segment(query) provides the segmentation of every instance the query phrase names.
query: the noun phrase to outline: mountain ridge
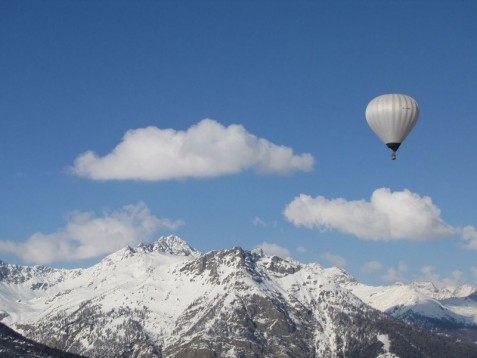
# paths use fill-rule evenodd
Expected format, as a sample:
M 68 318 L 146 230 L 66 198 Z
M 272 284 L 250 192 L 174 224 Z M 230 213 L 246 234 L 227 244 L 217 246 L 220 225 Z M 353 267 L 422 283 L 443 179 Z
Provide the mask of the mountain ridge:
M 290 357 L 375 356 L 394 353 L 411 352 L 417 338 L 411 336 L 407 325 L 372 307 L 352 292 L 351 285 L 359 285 L 346 271 L 335 268 L 324 269 L 318 264 L 305 264 L 272 256 L 266 256 L 259 250 L 245 250 L 239 247 L 200 254 L 177 236 L 169 236 L 152 243 L 122 249 L 108 256 L 92 267 L 72 270 L 22 267 L 3 263 L 0 267 L 0 303 L 3 310 L 3 321 L 28 337 L 56 348 L 93 357 L 121 356 L 172 357 L 210 357 L 213 353 L 220 357 Z M 466 344 L 456 345 L 450 341 L 429 335 L 428 339 L 443 352 L 447 349 L 463 357 L 475 347 Z M 418 350 L 430 352 L 435 349 L 421 342 Z M 416 335 L 427 336 L 422 330 Z

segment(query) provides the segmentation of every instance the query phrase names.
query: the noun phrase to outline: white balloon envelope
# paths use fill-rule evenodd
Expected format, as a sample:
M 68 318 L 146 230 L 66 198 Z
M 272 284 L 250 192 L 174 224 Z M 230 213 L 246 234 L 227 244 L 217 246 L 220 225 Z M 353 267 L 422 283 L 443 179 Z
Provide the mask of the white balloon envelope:
M 371 128 L 382 141 L 393 151 L 392 157 L 393 161 L 396 157 L 395 153 L 401 144 L 415 126 L 417 122 L 419 114 L 419 107 L 416 101 L 412 98 L 406 95 L 400 94 L 385 94 L 372 99 L 367 106 L 365 115 L 368 123 Z

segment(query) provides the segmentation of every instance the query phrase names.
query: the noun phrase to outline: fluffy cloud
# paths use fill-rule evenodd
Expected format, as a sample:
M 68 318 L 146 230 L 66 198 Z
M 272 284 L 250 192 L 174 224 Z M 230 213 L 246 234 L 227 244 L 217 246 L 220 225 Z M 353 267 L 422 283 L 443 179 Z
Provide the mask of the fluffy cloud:
M 470 249 L 477 250 L 477 229 L 475 229 L 475 227 L 469 225 L 469 226 L 464 227 L 462 230 L 462 238 L 465 242 L 464 248 Z
M 438 287 L 456 287 L 463 283 L 464 273 L 459 270 L 453 270 L 450 276 L 442 278 L 438 273 L 434 272 L 434 269 L 431 265 L 421 267 L 421 277 L 418 279 L 424 281 L 429 281 Z
M 112 152 L 100 158 L 94 152 L 89 151 L 77 157 L 70 171 L 74 174 L 96 180 L 145 180 L 152 181 L 189 178 L 212 177 L 236 173 L 249 169 L 254 169 L 258 172 L 286 174 L 298 171 L 309 171 L 313 168 L 314 160 L 310 154 L 295 155 L 291 148 L 277 145 L 249 133 L 240 125 L 231 125 L 226 127 L 213 120 L 205 119 L 185 131 L 178 131 L 171 129 L 160 129 L 152 126 L 128 131 L 123 138 L 122 142 L 117 145 Z
M 439 207 L 435 206 L 430 197 L 422 197 L 407 190 L 399 192 L 392 192 L 386 188 L 374 190 L 370 201 L 361 200 L 349 201 L 341 198 L 329 200 L 322 196 L 314 198 L 303 194 L 295 198 L 284 210 L 285 217 L 296 226 L 303 226 L 311 229 L 316 228 L 323 230 L 333 229 L 345 233 L 354 235 L 360 238 L 374 240 L 396 240 L 400 239 L 419 240 L 424 240 L 442 236 L 454 234 L 456 230 L 441 219 Z
M 334 255 L 330 253 L 326 253 L 320 256 L 330 262 L 333 266 L 340 268 L 345 268 L 346 264 L 346 259 L 340 256 Z
M 14 254 L 29 263 L 43 264 L 61 261 L 70 261 L 87 259 L 110 253 L 128 245 L 134 245 L 147 240 L 156 231 L 161 228 L 174 229 L 181 225 L 181 221 L 172 222 L 167 219 L 161 219 L 153 216 L 147 206 L 143 202 L 138 204 L 125 206 L 116 211 L 103 213 L 103 217 L 96 217 L 94 213 L 88 212 L 76 212 L 70 215 L 67 225 L 63 229 L 51 234 L 35 233 L 26 242 L 20 243 L 9 241 L 0 241 L 0 252 L 6 252 Z
M 298 246 L 296 249 L 297 252 L 300 253 L 305 253 L 306 251 L 306 249 L 302 246 Z
M 406 264 L 402 261 L 400 261 L 397 267 L 392 267 L 388 269 L 386 274 L 382 277 L 383 280 L 389 282 L 405 282 L 406 280 L 404 276 L 404 275 L 408 270 L 408 268 Z
M 257 248 L 262 250 L 266 255 L 273 256 L 277 256 L 283 258 L 291 257 L 290 251 L 287 249 L 278 245 L 273 243 L 263 242 L 262 244 L 257 247 Z
M 371 262 L 367 262 L 362 268 L 362 272 L 367 273 L 372 273 L 379 272 L 383 270 L 383 265 L 378 261 L 369 261 Z
M 474 267 L 470 267 L 472 268 L 470 269 L 475 280 L 476 279 L 477 281 L 477 267 L 473 266 Z

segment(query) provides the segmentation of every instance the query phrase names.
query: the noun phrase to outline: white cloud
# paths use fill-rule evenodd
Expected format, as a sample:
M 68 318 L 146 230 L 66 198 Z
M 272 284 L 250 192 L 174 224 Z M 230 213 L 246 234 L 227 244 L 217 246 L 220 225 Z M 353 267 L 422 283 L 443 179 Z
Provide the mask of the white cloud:
M 9 241 L 0 241 L 0 252 L 9 252 L 21 258 L 26 262 L 43 264 L 61 261 L 69 261 L 82 260 L 108 254 L 128 245 L 134 245 L 147 240 L 155 232 L 161 228 L 174 229 L 181 225 L 181 221 L 172 222 L 167 219 L 161 219 L 153 216 L 147 206 L 143 202 L 135 205 L 127 205 L 116 211 L 103 213 L 103 217 L 96 217 L 94 213 L 88 212 L 73 212 L 64 228 L 52 234 L 35 233 L 27 241 L 20 243 Z
M 438 273 L 434 272 L 434 267 L 429 265 L 421 268 L 422 275 L 419 280 L 427 281 L 431 282 L 438 287 L 456 287 L 464 282 L 464 273 L 457 269 L 452 271 L 450 276 L 442 278 Z
M 402 275 L 399 271 L 392 267 L 387 270 L 387 274 L 382 277 L 384 281 L 389 282 L 403 282 L 404 280 L 404 279 Z
M 363 265 L 363 266 L 361 270 L 365 273 L 372 273 L 379 272 L 383 270 L 383 265 L 378 261 L 370 261 Z
M 462 283 L 464 278 L 464 274 L 462 271 L 458 270 L 454 270 L 451 274 L 451 277 L 447 278 L 444 279 L 444 282 L 449 285 L 458 285 Z
M 400 239 L 423 240 L 452 234 L 457 231 L 442 219 L 440 210 L 432 201 L 430 197 L 422 197 L 407 190 L 399 192 L 392 192 L 386 188 L 374 190 L 370 201 L 361 200 L 349 201 L 341 198 L 329 200 L 322 196 L 316 198 L 303 194 L 295 198 L 285 209 L 284 214 L 288 220 L 297 226 L 304 226 L 311 229 L 316 228 L 322 230 L 333 229 L 365 239 L 376 240 L 396 240 Z
M 265 227 L 266 225 L 266 224 L 261 218 L 257 217 L 255 217 L 253 221 L 253 224 L 256 226 L 260 226 Z
M 340 268 L 345 268 L 346 264 L 347 264 L 346 259 L 340 256 L 334 255 L 330 253 L 326 253 L 320 256 L 330 262 L 333 266 Z
M 429 265 L 425 266 L 424 265 L 421 269 L 421 272 L 428 277 L 431 275 L 433 275 L 433 267 Z
M 407 266 L 404 261 L 400 261 L 397 267 L 392 267 L 388 269 L 386 274 L 382 277 L 384 281 L 391 282 L 405 282 L 406 280 L 404 276 L 405 272 L 409 271 L 408 270 Z
M 252 222 L 255 226 L 266 228 L 274 228 L 278 226 L 278 222 L 276 221 L 267 222 L 263 220 L 259 217 L 255 217 Z
M 474 266 L 470 268 L 471 271 L 474 278 L 475 279 L 477 280 L 477 267 Z
M 237 173 L 251 168 L 261 173 L 273 173 L 286 174 L 298 171 L 309 171 L 313 169 L 314 160 L 311 154 L 294 155 L 292 148 L 277 145 L 249 133 L 240 125 L 231 125 L 227 127 L 211 119 L 205 119 L 185 131 L 178 131 L 171 129 L 162 129 L 155 127 L 142 128 L 128 131 L 124 136 L 122 142 L 117 145 L 111 153 L 101 158 L 91 150 L 77 157 L 70 171 L 74 174 L 96 180 L 145 180 L 152 181 L 176 179 L 210 177 Z
M 300 253 L 305 253 L 306 251 L 306 249 L 302 246 L 298 246 L 296 249 L 297 252 Z
M 290 251 L 286 248 L 285 248 L 273 243 L 263 242 L 264 243 L 260 244 L 257 248 L 261 249 L 266 255 L 273 256 L 277 256 L 282 258 L 286 258 L 291 257 Z
M 470 249 L 477 250 L 477 229 L 475 229 L 475 227 L 469 225 L 469 226 L 464 227 L 462 230 L 462 238 L 466 243 L 464 246 L 465 248 Z

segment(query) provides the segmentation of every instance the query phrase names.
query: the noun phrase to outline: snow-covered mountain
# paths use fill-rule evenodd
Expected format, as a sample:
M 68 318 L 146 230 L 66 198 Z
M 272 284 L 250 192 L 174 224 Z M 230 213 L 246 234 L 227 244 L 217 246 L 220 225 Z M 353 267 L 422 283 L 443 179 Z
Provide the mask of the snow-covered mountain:
M 365 302 L 375 308 L 421 327 L 433 330 L 465 328 L 476 328 L 475 340 L 477 340 L 477 286 L 463 286 L 452 289 L 444 287 L 438 288 L 430 282 L 415 282 L 409 285 L 399 284 L 375 287 L 353 282 L 346 286 L 357 296 Z
M 3 322 L 29 338 L 58 349 L 93 357 L 339 357 L 415 356 L 446 357 L 451 352 L 453 357 L 477 356 L 477 345 L 459 344 L 416 329 L 364 303 L 369 295 L 359 293 L 360 285 L 350 276 L 337 268 L 325 269 L 316 264 L 305 264 L 264 255 L 260 250 L 246 251 L 238 247 L 201 254 L 176 236 L 168 236 L 148 245 L 126 248 L 112 254 L 96 265 L 86 269 L 65 270 L 47 268 L 42 266 L 28 267 L 0 263 L 0 314 Z

